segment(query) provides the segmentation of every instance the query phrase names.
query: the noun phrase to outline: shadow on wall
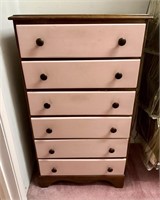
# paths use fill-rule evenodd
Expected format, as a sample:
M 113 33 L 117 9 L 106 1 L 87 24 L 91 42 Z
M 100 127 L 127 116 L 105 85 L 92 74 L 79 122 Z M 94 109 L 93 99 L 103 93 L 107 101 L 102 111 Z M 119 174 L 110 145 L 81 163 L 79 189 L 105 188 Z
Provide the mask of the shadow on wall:
M 22 145 L 23 156 L 24 154 L 27 161 L 26 164 L 28 170 L 32 170 L 31 165 L 32 167 L 35 161 L 34 156 L 34 151 L 35 153 L 31 132 L 32 134 L 31 124 L 30 124 L 28 108 L 27 109 L 26 103 L 27 99 L 25 98 L 25 94 L 23 86 L 24 82 L 23 84 L 21 65 L 20 63 L 18 49 L 16 44 L 15 35 L 11 35 L 6 37 L 1 37 L 1 41 L 2 53 L 3 58 L 6 72 L 8 78 L 9 88 L 11 95 L 14 107 L 15 115 L 19 131 L 19 139 Z M 30 171 L 29 174 L 31 174 Z M 15 138 L 16 140 L 16 135 Z

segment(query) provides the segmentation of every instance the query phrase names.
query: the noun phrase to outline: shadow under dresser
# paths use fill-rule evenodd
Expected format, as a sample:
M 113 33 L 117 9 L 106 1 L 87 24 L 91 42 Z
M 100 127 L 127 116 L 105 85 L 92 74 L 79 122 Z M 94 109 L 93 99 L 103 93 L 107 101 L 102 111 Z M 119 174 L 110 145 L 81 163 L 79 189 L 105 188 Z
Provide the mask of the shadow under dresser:
M 39 168 L 39 174 L 37 179 L 39 186 L 45 187 L 57 181 L 71 181 L 79 183 L 87 183 L 100 180 L 111 182 L 116 187 L 123 187 L 126 162 L 131 127 L 134 121 L 135 107 L 135 100 L 140 83 L 141 61 L 143 47 L 145 39 L 146 25 L 151 16 L 147 15 L 14 15 L 8 19 L 13 20 L 18 47 L 20 56 L 28 107 Z

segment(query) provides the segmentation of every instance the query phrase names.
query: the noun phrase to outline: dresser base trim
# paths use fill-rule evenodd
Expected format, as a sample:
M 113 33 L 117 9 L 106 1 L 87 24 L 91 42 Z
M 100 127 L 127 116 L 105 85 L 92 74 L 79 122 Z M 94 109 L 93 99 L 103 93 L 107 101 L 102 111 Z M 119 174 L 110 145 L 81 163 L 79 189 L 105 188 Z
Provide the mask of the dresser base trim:
M 86 184 L 93 183 L 99 181 L 105 181 L 109 183 L 115 187 L 118 188 L 122 188 L 124 184 L 124 180 L 125 176 L 123 175 L 106 176 L 102 175 L 103 176 L 39 176 L 35 178 L 35 184 L 39 186 L 40 187 L 47 187 L 57 182 L 61 181 L 65 181 L 72 182 L 78 184 Z

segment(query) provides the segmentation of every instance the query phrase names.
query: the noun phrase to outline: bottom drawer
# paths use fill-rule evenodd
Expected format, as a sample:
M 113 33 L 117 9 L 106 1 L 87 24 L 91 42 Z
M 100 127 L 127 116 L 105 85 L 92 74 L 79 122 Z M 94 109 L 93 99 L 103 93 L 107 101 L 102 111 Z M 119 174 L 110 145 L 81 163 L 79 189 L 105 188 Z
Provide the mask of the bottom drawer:
M 123 175 L 125 167 L 126 160 L 125 158 L 123 159 L 44 159 L 39 159 L 39 163 L 40 171 L 41 175 L 67 175 Z

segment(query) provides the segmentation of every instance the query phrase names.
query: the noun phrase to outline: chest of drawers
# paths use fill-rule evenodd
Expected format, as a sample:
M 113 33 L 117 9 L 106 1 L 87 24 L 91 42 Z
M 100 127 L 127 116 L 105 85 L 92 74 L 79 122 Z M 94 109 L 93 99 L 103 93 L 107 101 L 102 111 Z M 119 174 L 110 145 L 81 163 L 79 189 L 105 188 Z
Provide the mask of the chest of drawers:
M 92 181 L 101 180 L 105 180 L 117 187 L 122 187 L 124 182 L 124 177 L 131 126 L 133 119 L 134 107 L 140 69 L 141 57 L 147 20 L 151 17 L 147 15 L 122 15 L 50 15 L 21 15 L 9 17 L 14 21 L 15 32 L 20 55 L 26 93 L 33 133 L 34 142 L 37 155 L 37 161 L 39 165 L 39 175 L 37 179 L 40 186 L 47 186 L 56 181 L 64 180 L 87 183 Z

